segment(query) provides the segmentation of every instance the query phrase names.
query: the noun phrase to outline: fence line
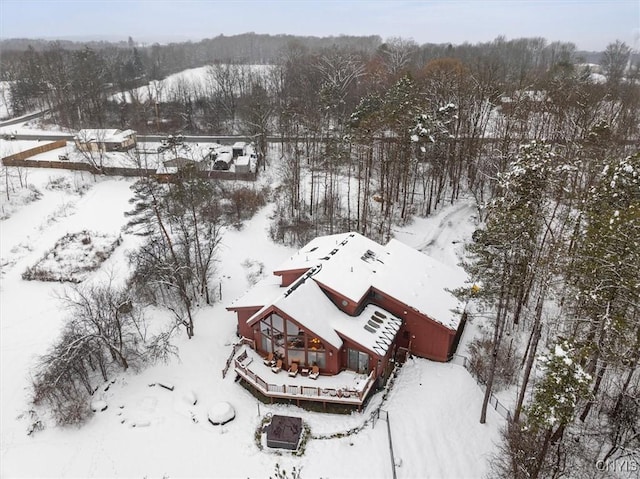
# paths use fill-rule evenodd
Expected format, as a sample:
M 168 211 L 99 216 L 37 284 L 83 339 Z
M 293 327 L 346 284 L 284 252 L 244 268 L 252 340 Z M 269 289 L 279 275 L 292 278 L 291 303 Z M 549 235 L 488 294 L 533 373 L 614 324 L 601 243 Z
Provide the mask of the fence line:
M 131 177 L 152 176 L 160 181 L 169 182 L 178 181 L 181 177 L 180 173 L 176 174 L 158 174 L 156 169 L 137 167 L 112 167 L 106 166 L 98 168 L 88 163 L 64 161 L 38 160 L 29 160 L 25 158 L 61 147 L 58 143 L 66 144 L 63 141 L 56 142 L 2 158 L 2 162 L 3 166 L 34 168 L 41 168 L 62 169 L 74 171 L 86 171 L 95 174 L 101 174 L 113 176 L 124 176 Z M 255 181 L 257 177 L 257 172 L 253 173 L 249 172 L 236 172 L 217 170 L 210 171 L 196 171 L 195 175 L 200 178 L 205 179 L 237 180 L 246 181 Z
M 234 357 L 236 354 L 241 345 L 241 343 L 235 343 L 233 345 L 231 353 L 227 359 L 226 362 L 225 366 L 222 371 L 222 375 L 223 379 L 224 379 L 232 362 L 233 362 Z
M 508 408 L 502 404 L 492 391 L 489 398 L 489 403 L 499 415 L 505 419 L 509 420 L 511 418 L 511 414 Z M 462 366 L 473 376 L 471 372 L 470 365 L 470 360 L 465 356 L 456 354 L 451 358 L 450 362 L 454 364 Z M 486 391 L 486 385 L 476 379 L 476 382 Z
M 396 467 L 393 449 L 392 439 L 391 432 L 390 423 L 390 419 L 388 411 L 384 410 L 386 417 L 388 437 L 389 444 L 390 456 L 392 468 L 392 475 L 393 479 L 397 479 L 396 472 Z
M 33 156 L 56 149 L 61 148 L 66 146 L 66 140 L 60 140 L 45 144 L 37 147 L 31 148 L 15 154 L 10 155 L 2 159 L 3 164 L 6 166 L 13 166 L 5 162 L 6 160 L 11 161 L 15 160 L 20 161 Z
M 226 361 L 225 366 L 222 371 L 222 376 L 224 380 L 229 368 L 232 363 L 237 352 L 241 346 L 245 345 L 249 345 L 253 347 L 253 341 L 247 338 L 242 337 L 239 341 L 233 344 L 232 351 Z M 246 358 L 246 351 L 243 356 Z

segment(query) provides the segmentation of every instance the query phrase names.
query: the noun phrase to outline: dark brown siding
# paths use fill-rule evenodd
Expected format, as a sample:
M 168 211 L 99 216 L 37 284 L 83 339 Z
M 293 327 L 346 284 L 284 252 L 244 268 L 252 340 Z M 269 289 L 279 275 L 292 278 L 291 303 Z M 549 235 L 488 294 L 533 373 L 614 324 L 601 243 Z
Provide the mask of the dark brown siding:
M 403 320 L 404 324 L 399 334 L 400 339 L 399 345 L 410 349 L 411 353 L 432 360 L 444 362 L 448 360 L 456 332 L 455 330 L 451 330 L 425 316 L 413 309 L 375 289 L 370 297 L 371 302 L 378 305 Z
M 238 327 L 238 332 L 240 336 L 248 338 L 254 340 L 253 328 L 247 324 L 248 319 L 260 310 L 263 306 L 258 306 L 256 307 L 250 307 L 233 309 L 229 309 L 230 311 L 234 311 L 237 313 Z

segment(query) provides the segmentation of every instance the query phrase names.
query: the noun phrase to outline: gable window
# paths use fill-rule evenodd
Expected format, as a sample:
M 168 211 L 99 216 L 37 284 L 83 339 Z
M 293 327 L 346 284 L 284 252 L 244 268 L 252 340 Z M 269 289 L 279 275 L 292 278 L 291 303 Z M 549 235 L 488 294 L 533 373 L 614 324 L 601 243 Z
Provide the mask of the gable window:
M 285 360 L 286 364 L 297 363 L 310 366 L 315 365 L 322 369 L 326 368 L 326 351 L 324 343 L 318 338 L 307 333 L 294 322 L 284 319 L 275 313 L 259 322 L 257 328 L 259 349 L 263 352 L 268 353 L 273 352 L 279 357 Z
M 367 374 L 369 371 L 369 354 L 353 349 L 349 348 L 347 350 L 347 368 L 362 374 Z

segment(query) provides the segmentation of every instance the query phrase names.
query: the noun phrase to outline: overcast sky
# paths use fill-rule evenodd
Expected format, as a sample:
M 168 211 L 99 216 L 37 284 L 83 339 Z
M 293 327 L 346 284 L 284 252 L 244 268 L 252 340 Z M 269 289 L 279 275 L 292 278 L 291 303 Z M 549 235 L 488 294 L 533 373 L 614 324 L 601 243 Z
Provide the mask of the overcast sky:
M 411 38 L 420 43 L 455 43 L 489 41 L 502 34 L 509 39 L 523 37 L 543 37 L 550 41 L 573 41 L 581 50 L 603 50 L 608 43 L 620 39 L 633 48 L 640 49 L 640 0 L 425 0 L 421 1 L 351 0 L 295 0 L 265 1 L 163 0 L 0 0 L 0 38 L 54 38 L 83 39 L 107 36 L 111 39 L 125 39 L 130 36 L 142 42 L 193 40 L 248 32 L 324 36 L 345 34 L 354 35 L 379 35 L 384 39 L 391 37 Z

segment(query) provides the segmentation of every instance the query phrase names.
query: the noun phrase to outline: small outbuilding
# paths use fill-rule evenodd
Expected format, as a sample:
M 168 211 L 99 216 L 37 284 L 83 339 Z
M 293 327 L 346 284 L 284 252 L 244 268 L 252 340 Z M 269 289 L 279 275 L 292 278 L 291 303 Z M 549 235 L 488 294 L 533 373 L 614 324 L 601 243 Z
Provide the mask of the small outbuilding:
M 247 146 L 245 142 L 237 142 L 232 145 L 233 158 L 237 158 L 237 157 L 245 155 L 246 153 L 245 151 Z
M 74 138 L 76 146 L 78 150 L 87 152 L 110 151 L 126 151 L 135 147 L 137 142 L 136 131 L 129 129 L 123 131 L 118 129 L 82 129 L 78 133 Z
M 279 448 L 291 450 L 297 450 L 303 430 L 301 417 L 295 417 L 274 415 L 266 430 L 267 438 L 267 446 L 271 448 Z
M 234 159 L 231 148 L 227 147 L 223 147 L 218 149 L 213 160 L 213 170 L 229 170 L 232 164 Z
M 235 169 L 236 173 L 249 173 L 255 170 L 255 168 L 252 168 L 252 158 L 246 154 L 235 159 Z

